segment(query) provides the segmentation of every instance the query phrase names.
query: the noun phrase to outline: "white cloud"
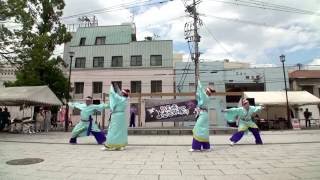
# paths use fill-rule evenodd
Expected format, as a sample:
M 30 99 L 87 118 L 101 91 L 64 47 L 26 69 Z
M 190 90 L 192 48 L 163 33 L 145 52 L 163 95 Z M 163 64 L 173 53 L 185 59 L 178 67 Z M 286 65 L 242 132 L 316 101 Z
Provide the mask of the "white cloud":
M 320 65 L 320 58 L 317 58 L 313 60 L 308 64 L 311 65 Z
M 309 69 L 316 70 L 320 70 L 320 58 L 316 58 L 314 59 L 310 62 L 306 65 L 308 65 L 307 68 Z

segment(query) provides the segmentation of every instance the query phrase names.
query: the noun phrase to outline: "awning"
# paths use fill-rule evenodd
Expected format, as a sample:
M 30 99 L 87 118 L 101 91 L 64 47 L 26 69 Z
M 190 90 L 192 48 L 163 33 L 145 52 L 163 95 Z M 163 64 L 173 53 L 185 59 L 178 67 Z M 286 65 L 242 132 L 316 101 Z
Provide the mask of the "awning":
M 264 92 L 244 92 L 244 97 L 247 98 L 254 98 L 256 104 L 271 105 L 286 105 L 286 96 L 285 91 L 268 91 Z M 288 91 L 288 101 L 290 105 L 297 105 L 316 104 L 320 104 L 320 99 L 317 97 L 306 91 Z
M 35 105 L 62 105 L 61 101 L 57 98 L 55 94 L 52 92 L 48 86 L 23 86 L 21 87 L 16 87 L 0 88 L 0 105 L 4 106 L 11 106 L 30 105 L 28 106 Z

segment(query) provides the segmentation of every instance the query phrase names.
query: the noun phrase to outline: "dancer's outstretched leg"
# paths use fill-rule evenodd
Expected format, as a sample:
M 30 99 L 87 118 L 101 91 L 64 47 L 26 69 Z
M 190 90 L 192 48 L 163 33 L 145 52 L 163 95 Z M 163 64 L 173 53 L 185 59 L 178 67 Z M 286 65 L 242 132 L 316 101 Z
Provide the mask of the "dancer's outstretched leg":
M 263 144 L 260 134 L 259 129 L 257 128 L 249 128 L 249 129 L 253 134 L 254 135 L 256 144 Z
M 200 151 L 201 149 L 201 142 L 200 142 L 193 138 L 192 145 L 192 149 L 188 150 L 191 152 L 196 151 Z
M 102 144 L 106 141 L 106 137 L 104 133 L 102 131 L 98 132 L 91 131 L 91 132 L 94 136 L 98 144 Z
M 230 139 L 231 143 L 232 146 L 233 144 L 238 142 L 243 136 L 244 135 L 244 131 L 239 131 L 235 133 L 234 133 Z

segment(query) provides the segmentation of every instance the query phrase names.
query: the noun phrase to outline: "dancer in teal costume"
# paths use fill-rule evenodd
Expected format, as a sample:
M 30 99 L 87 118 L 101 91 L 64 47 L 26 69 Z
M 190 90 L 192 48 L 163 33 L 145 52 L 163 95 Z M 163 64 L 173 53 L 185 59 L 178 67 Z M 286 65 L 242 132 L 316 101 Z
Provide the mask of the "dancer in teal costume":
M 199 113 L 198 117 L 197 118 L 196 123 L 193 129 L 193 136 L 192 149 L 188 150 L 191 152 L 196 151 L 200 151 L 202 147 L 203 151 L 210 151 L 209 132 L 209 124 L 208 109 L 208 105 L 210 100 L 209 96 L 211 96 L 215 91 L 209 87 L 204 90 L 202 86 L 200 81 L 198 81 L 198 85 L 196 94 L 197 102 L 197 106 Z
M 107 108 L 108 108 L 108 104 L 104 104 L 94 105 L 92 103 L 92 97 L 88 96 L 86 99 L 86 103 L 68 103 L 69 107 L 78 109 L 81 111 L 80 116 L 81 118 L 78 124 L 73 128 L 72 135 L 70 142 L 72 144 L 76 144 L 77 142 L 77 137 L 90 136 L 88 135 L 93 134 L 98 144 L 103 144 L 106 140 L 105 134 L 98 128 L 97 124 L 93 122 L 92 115 L 94 112 L 98 111 L 102 111 Z
M 127 89 L 123 89 L 121 92 L 116 84 L 114 84 L 110 87 L 109 100 L 109 105 L 111 112 L 111 117 L 110 124 L 108 129 L 107 140 L 102 149 L 103 150 L 123 150 L 128 143 L 128 129 L 127 125 L 125 112 L 127 107 L 128 101 L 129 92 L 131 92 Z
M 235 119 L 236 116 L 239 116 L 240 119 L 238 128 L 238 132 L 234 133 L 232 137 L 230 139 L 230 145 L 232 145 L 232 146 L 240 140 L 244 134 L 248 130 L 252 132 L 255 138 L 256 142 L 256 144 L 263 144 L 262 139 L 261 141 L 260 133 L 258 127 L 254 122 L 252 119 L 252 115 L 262 110 L 264 108 L 261 106 L 250 106 L 248 100 L 244 99 L 242 101 L 242 105 L 243 107 L 234 108 L 223 110 L 223 112 L 226 112 L 225 117 L 227 120 L 231 120 Z

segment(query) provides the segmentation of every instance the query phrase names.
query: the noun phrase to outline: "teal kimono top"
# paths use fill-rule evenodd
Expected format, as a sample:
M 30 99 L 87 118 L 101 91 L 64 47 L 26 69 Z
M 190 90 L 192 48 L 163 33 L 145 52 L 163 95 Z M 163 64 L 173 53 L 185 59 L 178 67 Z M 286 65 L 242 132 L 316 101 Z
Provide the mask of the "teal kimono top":
M 262 106 L 250 106 L 248 110 L 242 107 L 234 108 L 227 109 L 225 115 L 225 119 L 230 121 L 235 119 L 238 116 L 240 120 L 239 123 L 238 130 L 241 131 L 247 131 L 249 127 L 250 128 L 258 128 L 258 127 L 254 122 L 252 119 L 252 115 L 262 110 Z
M 87 132 L 89 127 L 89 116 L 94 114 L 95 111 L 102 111 L 110 106 L 108 104 L 104 104 L 94 105 L 92 104 L 88 106 L 84 103 L 68 103 L 69 107 L 74 108 L 76 108 L 80 110 L 80 120 L 78 124 L 73 128 L 72 132 L 72 136 L 73 138 L 76 137 L 81 136 L 79 137 L 86 136 L 87 136 Z M 100 130 L 96 123 L 92 122 L 92 124 L 91 131 L 98 132 L 100 132 Z

